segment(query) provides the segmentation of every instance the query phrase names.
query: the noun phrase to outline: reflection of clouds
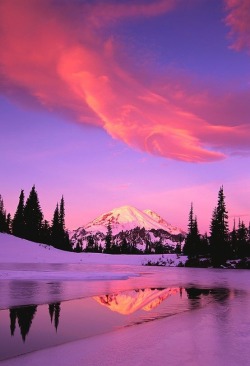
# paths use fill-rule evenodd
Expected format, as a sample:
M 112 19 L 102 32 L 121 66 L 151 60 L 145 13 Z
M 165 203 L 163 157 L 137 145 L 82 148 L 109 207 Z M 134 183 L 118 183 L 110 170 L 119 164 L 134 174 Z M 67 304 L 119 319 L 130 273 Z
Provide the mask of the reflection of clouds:
M 117 312 L 121 314 L 128 315 L 133 313 L 138 310 L 150 311 L 154 309 L 162 303 L 166 299 L 170 296 L 175 294 L 180 293 L 180 288 L 153 289 L 147 288 L 149 289 L 143 289 L 127 291 L 116 294 L 110 294 L 102 296 L 96 296 L 92 298 L 98 302 L 98 303 L 108 308 L 112 311 Z

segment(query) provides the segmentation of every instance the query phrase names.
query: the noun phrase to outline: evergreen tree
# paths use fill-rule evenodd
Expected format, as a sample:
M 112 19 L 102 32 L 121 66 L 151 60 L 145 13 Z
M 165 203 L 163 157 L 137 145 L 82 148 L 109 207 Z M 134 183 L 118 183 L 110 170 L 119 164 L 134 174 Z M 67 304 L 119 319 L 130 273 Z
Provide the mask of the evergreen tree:
M 107 229 L 107 233 L 105 239 L 105 251 L 106 253 L 110 253 L 111 252 L 112 240 L 113 236 L 112 235 L 112 229 L 110 224 L 108 224 Z
M 60 248 L 61 244 L 62 237 L 61 226 L 59 220 L 59 211 L 58 202 L 57 204 L 54 213 L 52 221 L 51 232 L 51 244 L 56 248 Z
M 6 211 L 5 211 L 3 199 L 1 195 L 0 196 L 0 232 L 8 232 L 7 223 Z
M 193 209 L 193 205 L 191 202 L 191 206 L 189 214 L 188 231 L 188 232 L 183 249 L 183 253 L 189 257 L 189 258 L 193 258 L 201 254 L 201 240 L 198 228 L 197 218 L 196 216 L 194 217 Z
M 237 233 L 235 225 L 235 220 L 234 218 L 234 223 L 232 232 L 230 233 L 230 237 L 231 253 L 231 257 L 233 258 L 237 258 L 238 252 L 238 240 Z
M 25 222 L 24 231 L 24 238 L 25 238 L 32 241 L 39 242 L 41 241 L 41 234 L 43 215 L 40 205 L 37 192 L 36 193 L 35 186 L 33 186 L 31 190 L 30 194 L 26 202 L 24 209 L 24 224 Z
M 206 232 L 205 234 L 201 236 L 200 241 L 201 241 L 200 244 L 200 253 L 205 256 L 207 256 L 209 253 L 209 242 L 208 237 Z
M 63 196 L 60 203 L 60 210 L 58 204 L 56 206 L 53 217 L 51 231 L 51 244 L 55 247 L 62 250 L 71 251 L 72 249 L 70 242 L 68 233 L 65 229 L 65 214 L 64 201 Z
M 24 230 L 25 225 L 24 218 L 24 192 L 22 189 L 19 197 L 19 201 L 16 212 L 15 213 L 12 224 L 12 234 L 16 236 L 22 238 L 24 237 Z
M 65 230 L 65 208 L 64 197 L 62 196 L 60 203 L 59 219 L 60 227 L 61 225 L 62 230 Z
M 218 195 L 218 200 L 217 207 L 214 209 L 211 222 L 210 229 L 210 237 L 211 255 L 213 266 L 217 267 L 225 263 L 229 256 L 229 240 L 228 221 L 228 216 L 225 203 L 225 198 L 223 190 L 223 186 L 221 186 Z
M 42 223 L 41 232 L 41 242 L 45 244 L 50 244 L 51 240 L 51 230 L 49 222 L 46 220 L 45 219 Z
M 121 247 L 121 253 L 123 253 L 127 254 L 129 251 L 129 247 L 126 237 L 123 237 Z
M 79 252 L 78 253 L 83 251 L 82 247 L 82 243 L 81 240 L 77 240 L 77 242 L 76 246 L 74 250 L 75 252 Z
M 237 232 L 238 246 L 237 244 L 238 249 L 237 258 L 243 258 L 247 256 L 248 248 L 247 249 L 248 234 L 248 230 L 244 223 L 244 222 L 239 220 L 239 223 Z
M 11 234 L 12 221 L 11 216 L 8 212 L 6 220 L 6 233 Z
M 88 252 L 92 252 L 97 251 L 96 248 L 94 239 L 93 235 L 89 235 L 87 238 L 87 243 L 85 251 Z

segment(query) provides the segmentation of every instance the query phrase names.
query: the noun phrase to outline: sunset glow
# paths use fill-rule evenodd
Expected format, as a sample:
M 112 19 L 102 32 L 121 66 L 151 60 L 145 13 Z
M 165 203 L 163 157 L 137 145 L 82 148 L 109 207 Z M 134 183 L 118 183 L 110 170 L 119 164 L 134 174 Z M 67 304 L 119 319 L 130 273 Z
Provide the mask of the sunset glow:
M 210 218 L 217 199 L 217 190 L 224 184 L 230 219 L 241 217 L 247 224 L 250 219 L 249 204 L 250 102 L 250 4 L 248 0 L 211 0 L 199 1 L 169 0 L 103 1 L 7 0 L 0 0 L 0 77 L 1 133 L 0 137 L 1 155 L 1 191 L 7 211 L 14 213 L 21 188 L 25 189 L 27 195 L 32 185 L 36 183 L 45 215 L 50 219 L 56 203 L 64 193 L 66 204 L 66 224 L 72 229 L 115 207 L 130 204 L 142 210 L 148 208 L 158 212 L 171 223 L 186 228 L 188 211 L 192 200 L 201 231 L 208 230 Z

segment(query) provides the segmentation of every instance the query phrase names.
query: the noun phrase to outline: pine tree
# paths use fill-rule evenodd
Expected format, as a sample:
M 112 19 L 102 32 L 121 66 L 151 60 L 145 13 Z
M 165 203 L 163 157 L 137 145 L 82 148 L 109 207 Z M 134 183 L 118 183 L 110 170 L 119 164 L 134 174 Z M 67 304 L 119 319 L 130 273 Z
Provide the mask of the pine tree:
M 193 208 L 193 204 L 191 202 L 191 206 L 189 214 L 188 231 L 188 232 L 183 249 L 183 253 L 189 257 L 189 258 L 193 258 L 198 256 L 201 252 L 201 241 L 199 232 L 198 228 L 197 217 L 194 218 Z
M 51 244 L 56 248 L 60 248 L 60 243 L 62 239 L 60 222 L 59 221 L 59 211 L 58 202 L 57 204 L 54 213 L 52 221 L 51 232 Z
M 65 230 L 65 208 L 64 197 L 62 196 L 60 203 L 59 219 L 59 222 L 62 229 Z
M 218 195 L 218 200 L 217 207 L 214 209 L 211 222 L 210 229 L 210 237 L 211 255 L 213 266 L 217 267 L 225 263 L 229 256 L 229 240 L 228 221 L 228 216 L 225 203 L 225 198 L 223 190 L 223 186 L 221 186 Z
M 36 193 L 35 186 L 33 186 L 31 190 L 30 194 L 26 202 L 24 209 L 24 221 L 25 225 L 24 236 L 27 239 L 32 241 L 39 242 L 41 241 L 41 234 L 43 215 L 40 205 L 37 192 Z
M 6 223 L 6 233 L 11 234 L 12 221 L 10 213 L 7 214 Z
M 231 253 L 231 257 L 233 258 L 237 258 L 238 254 L 238 240 L 237 233 L 235 225 L 235 220 L 234 218 L 234 223 L 232 232 L 230 233 L 230 237 Z
M 112 235 L 112 229 L 110 224 L 108 224 L 107 229 L 107 233 L 105 239 L 105 251 L 106 253 L 110 253 L 111 252 L 112 240 L 113 236 Z
M 3 199 L 1 195 L 0 196 L 0 232 L 6 232 L 4 233 L 8 232 L 7 223 L 6 211 L 5 211 Z
M 82 243 L 81 240 L 77 240 L 77 242 L 76 246 L 74 250 L 75 252 L 79 252 L 78 253 L 83 251 L 82 247 Z
M 85 251 L 88 252 L 94 252 L 95 250 L 95 243 L 93 235 L 89 235 L 87 238 L 87 243 Z
M 51 230 L 49 222 L 46 220 L 45 219 L 42 223 L 41 232 L 41 243 L 48 244 L 50 244 L 51 240 Z
M 55 247 L 62 250 L 71 251 L 72 249 L 70 242 L 68 233 L 65 229 L 65 214 L 64 201 L 63 196 L 60 203 L 60 210 L 58 204 L 56 206 L 53 217 L 51 231 L 51 244 Z
M 244 222 L 239 220 L 238 230 L 237 230 L 238 248 L 237 258 L 243 258 L 247 256 L 247 250 L 248 232 L 247 228 L 244 223 Z
M 25 228 L 24 215 L 24 190 L 21 190 L 20 196 L 19 197 L 19 201 L 16 212 L 15 213 L 12 224 L 12 231 L 13 235 L 22 238 L 24 237 Z

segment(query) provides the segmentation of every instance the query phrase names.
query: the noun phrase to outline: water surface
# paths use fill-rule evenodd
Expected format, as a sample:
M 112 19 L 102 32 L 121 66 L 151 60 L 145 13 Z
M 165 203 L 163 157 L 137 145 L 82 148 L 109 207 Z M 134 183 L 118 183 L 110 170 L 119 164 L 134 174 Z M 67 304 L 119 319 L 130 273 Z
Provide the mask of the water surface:
M 207 307 L 211 317 L 211 309 L 214 309 L 213 321 L 217 326 L 222 338 L 222 346 L 225 347 L 224 331 L 227 335 L 227 344 L 232 343 L 234 338 L 234 347 L 241 342 L 241 346 L 249 339 L 250 309 L 249 271 L 237 270 L 190 269 L 184 268 L 160 268 L 128 266 L 113 266 L 91 265 L 91 273 L 117 273 L 122 274 L 129 273 L 133 275 L 125 280 L 78 280 L 74 281 L 18 280 L 11 280 L 5 279 L 0 281 L 0 336 L 1 343 L 0 359 L 5 359 L 13 356 L 96 335 L 117 330 L 123 327 L 131 327 L 140 324 L 178 315 L 184 312 L 191 314 L 189 319 L 196 310 Z M 15 265 L 2 265 L 0 269 L 7 271 L 50 272 L 64 273 L 68 271 L 72 273 L 89 273 L 89 266 L 83 265 Z

